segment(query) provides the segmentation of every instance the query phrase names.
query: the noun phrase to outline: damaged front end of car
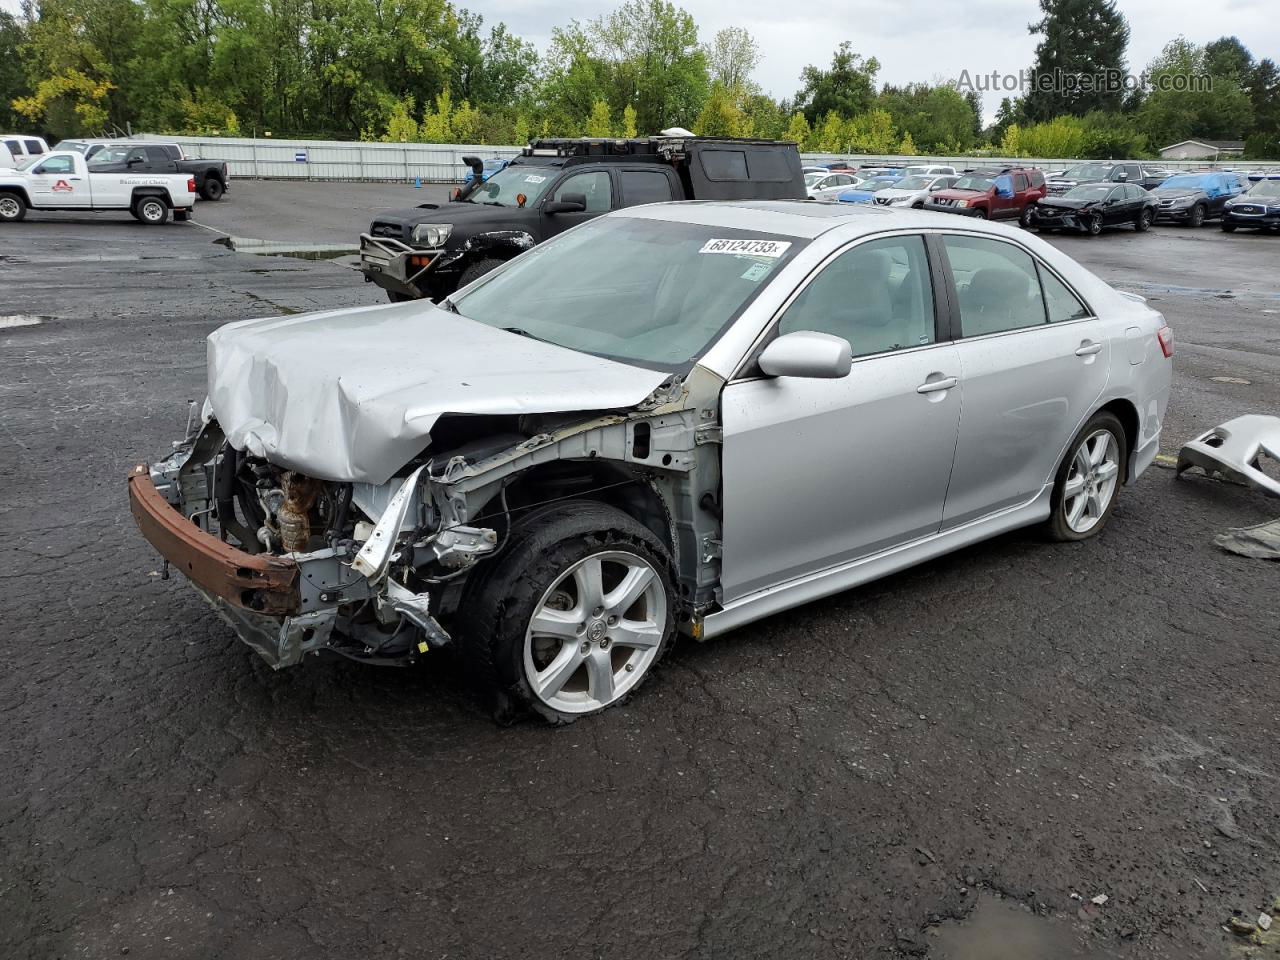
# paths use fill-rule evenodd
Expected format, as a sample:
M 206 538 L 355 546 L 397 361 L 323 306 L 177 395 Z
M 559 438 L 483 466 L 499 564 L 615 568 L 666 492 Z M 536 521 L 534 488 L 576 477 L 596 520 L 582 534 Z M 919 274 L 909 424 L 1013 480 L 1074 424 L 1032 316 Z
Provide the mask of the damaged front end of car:
M 702 613 L 714 606 L 719 579 L 719 466 L 716 398 L 722 381 L 699 368 L 691 376 L 670 380 L 631 410 L 582 413 L 441 417 L 421 453 L 384 483 L 320 480 L 233 446 L 210 408 L 166 458 L 129 474 L 130 507 L 142 533 L 170 566 L 181 571 L 241 639 L 277 669 L 297 664 L 309 653 L 327 652 L 374 664 L 403 665 L 454 642 L 450 625 L 472 581 L 501 550 L 514 524 L 540 508 L 570 499 L 598 500 L 618 507 L 661 536 L 675 558 L 681 602 L 680 626 L 688 635 L 699 636 Z

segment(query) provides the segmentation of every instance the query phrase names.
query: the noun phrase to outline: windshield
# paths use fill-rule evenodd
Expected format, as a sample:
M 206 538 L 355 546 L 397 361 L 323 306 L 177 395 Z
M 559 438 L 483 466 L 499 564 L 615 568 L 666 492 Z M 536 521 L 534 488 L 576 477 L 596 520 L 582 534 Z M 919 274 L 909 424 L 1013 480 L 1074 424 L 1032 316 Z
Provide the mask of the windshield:
M 861 184 L 858 189 L 869 192 L 876 192 L 891 186 L 896 186 L 899 181 L 893 178 L 880 177 L 869 180 Z
M 559 173 L 558 168 L 516 164 L 492 174 L 482 185 L 466 198 L 467 202 L 516 207 L 520 206 L 516 196 L 523 194 L 526 199 L 526 206 L 532 206 L 551 184 Z
M 1081 164 L 1070 168 L 1062 175 L 1064 179 L 1080 180 L 1099 179 L 1106 175 L 1109 168 L 1096 164 Z
M 1110 193 L 1113 188 L 1109 185 L 1096 184 L 1075 187 L 1065 194 L 1065 198 L 1074 200 L 1093 201 L 1105 199 Z
M 811 187 L 819 180 L 823 178 L 827 175 L 825 171 L 820 173 L 809 173 L 805 174 L 805 183 L 806 187 Z
M 928 188 L 932 182 L 932 178 L 921 176 L 908 176 L 897 182 L 896 187 L 905 190 L 923 190 Z
M 1270 197 L 1280 197 L 1280 180 L 1272 179 L 1267 179 L 1259 182 L 1252 187 L 1248 192 L 1249 196 Z
M 83 154 L 88 148 L 89 144 L 83 141 L 66 140 L 58 142 L 51 152 L 58 151 L 74 151 Z
M 1204 184 L 1204 178 L 1198 175 L 1183 174 L 1170 177 L 1161 184 L 1161 188 L 1188 188 L 1201 189 Z
M 983 177 L 975 176 L 966 176 L 958 179 L 954 185 L 954 189 L 985 192 L 993 188 L 994 184 L 989 180 Z
M 793 237 L 721 227 L 614 216 L 595 219 L 521 256 L 477 286 L 453 299 L 459 314 L 492 327 L 506 329 L 586 353 L 658 369 L 678 370 L 695 361 L 806 241 Z

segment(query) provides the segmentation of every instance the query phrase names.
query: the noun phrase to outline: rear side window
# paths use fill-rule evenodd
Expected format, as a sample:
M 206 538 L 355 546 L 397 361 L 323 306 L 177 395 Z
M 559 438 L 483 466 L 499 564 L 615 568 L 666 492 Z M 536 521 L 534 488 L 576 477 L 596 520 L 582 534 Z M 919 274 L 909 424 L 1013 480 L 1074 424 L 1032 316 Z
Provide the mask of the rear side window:
M 1020 173 L 1015 175 L 1014 182 L 1016 190 L 1020 192 L 1027 190 L 1028 182 L 1026 176 Z
M 1030 172 L 1030 180 L 1032 187 L 1038 187 L 1043 186 L 1044 182 L 1043 174 L 1038 170 L 1034 170 Z
M 43 153 L 44 149 L 40 142 L 36 140 L 25 140 L 25 144 L 27 152 L 33 155 L 39 155 Z
M 722 181 L 731 180 L 748 180 L 746 155 L 743 151 L 719 149 L 704 149 L 699 153 L 706 177 L 710 180 Z
M 163 165 L 169 163 L 169 158 L 168 151 L 163 148 L 148 147 L 146 149 L 148 161 L 153 164 Z
M 959 298 L 962 337 L 971 337 L 1044 325 L 1047 316 L 1036 266 L 1030 255 L 1012 244 L 984 238 L 943 235 L 943 241 Z
M 1053 274 L 1038 263 L 1036 266 L 1039 273 L 1049 321 L 1051 323 L 1081 319 L 1090 316 L 1090 312 L 1078 298 Z
M 669 201 L 673 199 L 671 184 L 665 173 L 654 171 L 635 171 L 625 170 L 621 172 L 623 204 L 627 206 Z
M 2 142 L 8 148 L 9 152 L 15 155 L 21 155 L 23 152 L 19 140 L 6 140 Z
M 847 251 L 828 264 L 798 296 L 779 321 L 778 332 L 813 331 L 831 334 L 849 341 L 854 356 L 865 356 L 933 343 L 935 338 L 934 301 L 923 237 L 905 236 L 867 242 Z

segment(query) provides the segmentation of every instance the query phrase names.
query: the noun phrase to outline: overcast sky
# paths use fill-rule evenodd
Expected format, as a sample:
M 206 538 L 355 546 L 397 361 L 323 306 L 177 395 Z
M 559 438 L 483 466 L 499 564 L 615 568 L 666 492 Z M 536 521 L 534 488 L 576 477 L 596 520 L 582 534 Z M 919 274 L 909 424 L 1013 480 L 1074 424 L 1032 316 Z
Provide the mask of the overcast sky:
M 961 72 L 1014 74 L 1031 64 L 1035 43 L 1025 27 L 1040 14 L 1036 0 L 916 0 L 908 5 L 864 2 L 812 4 L 781 3 L 776 0 L 675 0 L 695 17 L 705 43 L 723 26 L 744 26 L 757 37 L 764 56 L 755 79 L 775 97 L 792 97 L 799 86 L 799 72 L 809 62 L 828 66 L 833 50 L 841 40 L 851 40 L 854 51 L 881 61 L 880 82 L 940 81 L 960 78 Z M 1122 0 L 1121 8 L 1132 26 L 1128 68 L 1135 74 L 1172 38 L 1181 33 L 1197 44 L 1235 33 L 1257 57 L 1280 59 L 1280 23 L 1271 0 Z M 514 31 L 544 49 L 552 27 L 566 22 L 570 15 L 586 21 L 619 5 L 617 0 L 579 0 L 569 5 L 560 0 L 455 0 L 458 4 L 481 14 L 489 24 L 502 20 Z M 1001 94 L 985 94 L 986 116 L 991 121 Z M 16 11 L 20 0 L 0 0 L 0 7 Z

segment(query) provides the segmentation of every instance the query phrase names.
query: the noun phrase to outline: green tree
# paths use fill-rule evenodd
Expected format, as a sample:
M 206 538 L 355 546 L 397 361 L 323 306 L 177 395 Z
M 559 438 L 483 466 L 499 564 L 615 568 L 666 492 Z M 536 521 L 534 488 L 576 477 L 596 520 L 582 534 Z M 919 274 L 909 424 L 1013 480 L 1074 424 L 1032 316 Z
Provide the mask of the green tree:
M 424 114 L 420 127 L 419 135 L 421 142 L 432 143 L 450 143 L 453 139 L 453 130 L 452 126 L 453 110 L 451 92 L 447 87 L 435 97 L 435 109 Z
M 727 27 L 718 31 L 706 52 L 710 80 L 736 95 L 748 94 L 755 91 L 751 78 L 762 59 L 758 44 L 750 32 L 740 27 Z
M 637 137 L 637 113 L 635 109 L 631 104 L 627 104 L 623 111 L 622 136 L 629 139 Z
M 880 65 L 874 57 L 865 59 L 852 51 L 850 42 L 844 41 L 835 51 L 830 69 L 824 70 L 812 65 L 804 67 L 801 74 L 802 88 L 796 99 L 797 106 L 802 109 L 811 125 L 834 110 L 841 117 L 849 118 L 870 109 L 875 91 L 875 78 Z
M 12 101 L 30 96 L 31 89 L 24 72 L 20 49 L 25 39 L 25 32 L 21 23 L 10 13 L 0 10 L 0 128 L 13 129 L 20 125 L 19 114 L 13 109 Z
M 597 100 L 593 105 L 591 112 L 586 125 L 586 136 L 596 138 L 607 138 L 613 135 L 609 106 L 604 100 Z
M 808 120 L 803 112 L 796 112 L 791 117 L 783 139 L 797 143 L 801 150 L 805 149 L 811 135 L 811 129 Z
M 1245 85 L 1245 90 L 1251 102 L 1254 114 L 1254 130 L 1265 135 L 1280 135 L 1280 71 L 1272 59 L 1263 59 L 1256 64 Z
M 1229 35 L 1205 45 L 1205 68 L 1208 74 L 1215 78 L 1230 78 L 1243 87 L 1248 81 L 1255 67 L 1253 56 L 1237 37 Z
M 938 151 L 943 144 L 959 144 L 962 151 L 968 149 L 976 140 L 976 119 L 971 101 L 951 86 L 931 86 L 924 84 L 911 84 L 904 87 L 885 86 L 877 101 L 878 106 L 891 114 L 896 127 L 911 133 L 913 140 L 927 151 Z
M 1254 120 L 1250 98 L 1236 81 L 1229 77 L 1212 77 L 1212 84 L 1196 83 L 1208 75 L 1205 49 L 1180 37 L 1168 44 L 1149 66 L 1147 72 L 1153 88 L 1138 112 L 1139 125 L 1155 149 L 1190 138 L 1213 139 L 1241 139 Z
M 1036 124 L 1022 129 L 1019 135 L 1022 156 L 1053 158 L 1075 158 L 1081 156 L 1086 142 L 1084 125 L 1080 119 L 1070 116 L 1062 116 L 1048 122 Z
M 1022 143 L 1022 130 L 1018 122 L 1010 122 L 1004 131 L 998 151 L 1005 157 L 1020 157 L 1026 155 Z
M 1025 99 L 1025 114 L 1030 121 L 1046 121 L 1063 114 L 1081 116 L 1093 110 L 1119 110 L 1124 94 L 1122 79 L 1130 31 L 1127 21 L 1113 0 L 1040 0 L 1041 19 L 1029 27 L 1031 34 L 1041 36 L 1032 70 L 1036 80 Z M 1110 70 L 1116 82 L 1096 84 L 1095 78 L 1106 76 Z M 1086 92 L 1085 83 L 1095 87 Z M 1048 84 L 1048 89 L 1041 89 L 1040 83 Z
M 892 116 L 884 109 L 873 109 L 857 117 L 849 124 L 848 135 L 851 144 L 850 148 L 853 152 L 872 154 L 886 154 L 892 152 L 897 141 Z

